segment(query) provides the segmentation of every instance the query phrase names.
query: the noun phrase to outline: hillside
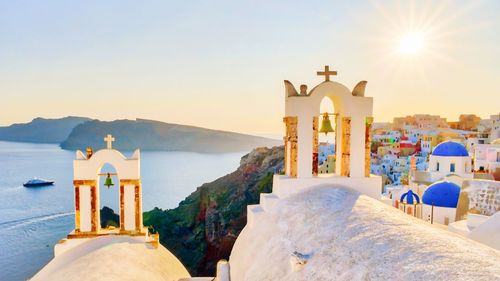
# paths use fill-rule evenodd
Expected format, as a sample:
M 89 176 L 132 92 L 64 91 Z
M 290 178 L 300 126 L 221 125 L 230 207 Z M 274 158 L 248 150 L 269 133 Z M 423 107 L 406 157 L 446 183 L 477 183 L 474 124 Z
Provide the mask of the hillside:
M 209 183 L 203 185 L 181 202 L 177 208 L 165 211 L 157 208 L 144 214 L 144 224 L 159 232 L 161 244 L 168 248 L 188 269 L 193 276 L 214 276 L 215 264 L 219 259 L 228 259 L 234 242 L 246 223 L 246 205 L 258 203 L 260 192 L 271 192 L 273 174 L 283 168 L 283 147 L 275 147 L 271 149 L 265 148 L 259 148 L 242 157 L 239 168 L 234 172 Z
M 267 146 L 271 147 L 282 143 L 280 141 L 266 138 L 230 132 L 214 130 L 190 126 L 166 123 L 157 121 L 138 119 L 136 120 L 119 120 L 108 122 L 95 120 L 81 124 L 75 127 L 66 140 L 61 143 L 62 148 L 71 150 L 80 149 L 84 149 L 89 145 L 95 149 L 99 149 L 104 147 L 103 137 L 107 134 L 112 134 L 116 140 L 112 145 L 121 150 L 132 150 L 138 148 L 145 150 L 182 151 L 208 153 L 217 153 L 247 151 L 257 147 Z
M 66 139 L 75 126 L 84 122 L 93 120 L 89 118 L 68 116 L 63 118 L 56 119 L 34 118 L 31 122 L 27 123 L 14 124 L 4 127 L 0 127 L 0 140 L 9 141 L 41 143 L 60 143 Z

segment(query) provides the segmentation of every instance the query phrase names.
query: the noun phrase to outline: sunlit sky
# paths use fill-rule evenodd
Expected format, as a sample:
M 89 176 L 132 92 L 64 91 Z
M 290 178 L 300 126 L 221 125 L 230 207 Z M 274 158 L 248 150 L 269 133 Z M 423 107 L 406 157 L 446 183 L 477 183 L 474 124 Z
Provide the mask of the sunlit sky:
M 86 116 L 103 120 L 144 118 L 254 134 L 277 134 L 283 131 L 284 97 L 283 79 L 288 79 L 297 87 L 304 82 L 311 88 L 323 80 L 315 75 L 326 63 L 339 73 L 332 79 L 352 88 L 359 80 L 368 80 L 366 95 L 374 97 L 374 121 L 390 121 L 393 117 L 419 113 L 437 114 L 455 121 L 460 113 L 474 113 L 484 118 L 500 112 L 500 16 L 500 1 L 292 1 L 105 1 L 16 1 L 0 0 L 0 125 L 29 121 L 35 117 Z

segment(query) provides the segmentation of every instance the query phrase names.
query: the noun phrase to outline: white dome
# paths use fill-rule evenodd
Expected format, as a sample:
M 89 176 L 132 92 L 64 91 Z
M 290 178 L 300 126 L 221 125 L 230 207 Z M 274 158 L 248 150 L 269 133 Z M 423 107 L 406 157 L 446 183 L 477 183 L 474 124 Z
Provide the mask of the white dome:
M 53 281 L 64 280 L 87 280 L 91 281 L 100 280 L 109 280 L 107 281 L 119 280 L 123 281 L 130 280 L 177 280 L 190 277 L 189 273 L 177 258 L 165 248 L 160 245 L 156 249 L 151 246 L 133 237 L 125 236 L 105 236 L 101 237 L 88 239 L 88 241 L 56 257 L 29 281 L 49 280 Z
M 325 187 L 309 188 L 305 191 L 284 199 L 279 199 L 273 207 L 261 213 L 251 226 L 247 225 L 237 239 L 229 260 L 231 280 L 245 281 L 256 280 L 311 280 L 425 280 L 496 280 L 500 274 L 500 252 L 494 249 L 436 227 L 424 221 L 407 215 L 395 208 L 346 188 Z M 297 260 L 293 252 L 298 252 L 307 258 L 307 262 L 301 270 L 293 271 L 291 263 Z

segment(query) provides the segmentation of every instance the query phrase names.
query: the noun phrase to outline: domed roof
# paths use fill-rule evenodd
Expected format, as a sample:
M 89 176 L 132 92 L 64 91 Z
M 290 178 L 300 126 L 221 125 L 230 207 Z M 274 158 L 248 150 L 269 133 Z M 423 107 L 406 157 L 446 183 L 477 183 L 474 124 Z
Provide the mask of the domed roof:
M 177 258 L 169 251 L 160 244 L 157 248 L 145 243 L 141 237 L 137 237 L 114 235 L 110 235 L 89 239 L 59 255 L 53 259 L 32 278 L 29 280 L 36 281 L 49 280 L 54 281 L 73 280 L 77 281 L 88 280 L 107 280 L 111 281 L 134 280 L 170 280 L 189 279 L 190 275 L 187 270 Z
M 429 269 L 429 257 L 439 257 L 439 272 L 427 275 L 425 281 L 438 281 L 446 279 L 465 280 L 496 280 L 500 272 L 500 267 L 491 265 L 500 264 L 500 253 L 470 239 L 443 231 L 438 231 L 423 220 L 408 221 L 408 215 L 375 199 L 346 188 L 330 186 L 313 187 L 305 185 L 302 191 L 285 198 L 280 198 L 274 202 L 272 211 L 247 225 L 239 235 L 232 249 L 229 262 L 231 280 L 306 280 L 311 281 L 334 280 L 360 280 L 362 276 L 372 280 L 418 279 L 414 277 L 417 271 Z M 368 270 L 360 271 L 360 267 L 367 264 L 374 265 Z M 406 264 L 402 267 L 394 266 L 384 266 L 388 264 Z M 385 233 L 398 233 L 398 235 L 381 235 Z M 358 253 L 350 263 L 353 253 Z M 292 254 L 295 250 L 303 255 Z M 482 269 L 478 278 L 478 268 Z M 260 212 L 261 208 L 254 210 Z
M 441 181 L 430 185 L 424 193 L 422 197 L 422 200 L 424 204 L 437 206 L 442 207 L 456 208 L 458 202 L 460 191 L 460 186 L 454 183 L 447 181 Z
M 414 199 L 415 199 L 417 204 L 420 204 L 420 199 L 418 195 L 414 193 L 413 192 L 412 190 L 408 190 L 408 192 L 404 193 L 400 198 L 400 202 L 404 202 L 405 196 L 406 198 L 406 203 L 409 204 L 414 204 Z
M 432 155 L 437 156 L 441 156 L 462 157 L 466 156 L 465 157 L 469 156 L 468 152 L 465 147 L 461 144 L 457 142 L 451 141 L 445 141 L 447 142 L 443 142 L 436 146 L 432 153 Z

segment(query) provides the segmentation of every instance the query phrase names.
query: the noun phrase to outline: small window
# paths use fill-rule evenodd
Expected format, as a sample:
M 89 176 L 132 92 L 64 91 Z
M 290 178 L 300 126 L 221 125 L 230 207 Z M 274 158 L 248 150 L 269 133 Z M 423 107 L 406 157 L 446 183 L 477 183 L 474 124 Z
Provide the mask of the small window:
M 440 167 L 439 162 L 437 162 L 436 169 L 436 171 L 439 171 Z
M 451 163 L 450 166 L 450 172 L 455 172 L 455 163 Z

